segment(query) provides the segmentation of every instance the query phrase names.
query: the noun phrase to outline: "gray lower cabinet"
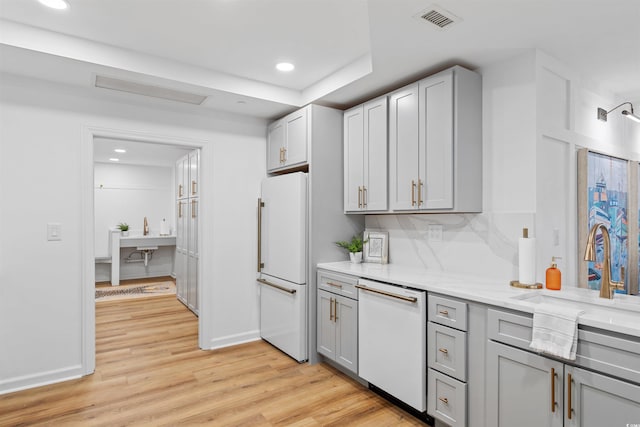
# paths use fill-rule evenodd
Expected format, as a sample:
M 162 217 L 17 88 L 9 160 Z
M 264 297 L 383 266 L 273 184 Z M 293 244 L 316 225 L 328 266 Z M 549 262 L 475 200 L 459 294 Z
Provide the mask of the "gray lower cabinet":
M 523 427 L 540 427 L 544 426 L 557 427 L 563 427 L 563 364 L 539 355 L 490 341 L 487 348 L 487 426 L 502 427 L 518 426 Z
M 532 319 L 530 314 L 488 309 L 488 338 L 486 361 L 486 405 L 487 426 L 503 427 L 516 426 L 588 427 L 640 425 L 640 341 L 636 338 L 599 330 L 579 329 L 576 361 L 570 363 L 533 353 L 527 350 L 531 339 Z
M 357 335 L 358 301 L 323 290 L 318 290 L 317 348 L 318 353 L 357 374 Z
M 640 424 L 640 386 L 629 383 L 583 369 L 566 365 L 565 370 L 565 393 L 567 405 L 565 412 L 565 427 L 631 426 Z

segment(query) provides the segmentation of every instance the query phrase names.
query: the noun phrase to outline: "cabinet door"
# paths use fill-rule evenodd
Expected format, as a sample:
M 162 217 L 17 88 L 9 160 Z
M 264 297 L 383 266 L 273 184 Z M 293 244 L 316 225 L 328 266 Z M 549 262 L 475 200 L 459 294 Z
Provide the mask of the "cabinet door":
M 176 162 L 176 197 L 179 199 L 185 198 L 189 196 L 188 182 L 189 178 L 189 159 L 188 154 Z
M 357 329 L 358 307 L 358 301 L 336 295 L 335 312 L 336 331 L 335 334 L 336 340 L 335 357 L 335 361 L 355 373 L 357 373 L 357 346 L 358 340 Z
M 390 174 L 389 178 L 390 206 L 392 210 L 418 210 L 416 193 L 419 176 L 418 168 L 419 144 L 418 85 L 415 84 L 389 95 L 389 154 Z
M 198 248 L 198 238 L 199 204 L 199 198 L 192 198 L 185 201 L 188 202 L 187 209 L 187 214 L 188 230 L 187 234 L 188 236 L 187 240 L 186 245 L 189 255 L 194 256 L 198 256 L 199 253 Z
M 419 174 L 421 178 L 420 193 L 420 209 L 453 209 L 453 71 L 450 70 L 419 82 L 420 117 L 419 122 L 420 158 L 420 170 Z
M 283 154 L 281 150 L 284 148 L 285 142 L 285 133 L 284 120 L 279 120 L 269 126 L 267 137 L 267 169 L 269 170 L 276 169 L 282 166 Z
M 304 163 L 307 161 L 307 115 L 308 109 L 304 108 L 285 117 L 285 148 L 284 157 L 286 166 Z
M 198 196 L 199 188 L 199 151 L 195 150 L 195 151 L 189 154 L 189 177 L 187 181 L 188 186 L 187 191 L 189 197 L 194 197 Z
M 487 410 L 487 425 L 495 427 L 538 427 L 542 426 L 563 427 L 563 364 L 559 362 L 531 353 L 489 341 L 487 348 L 487 394 L 486 398 Z
M 317 304 L 317 352 L 332 360 L 336 360 L 336 324 L 334 320 L 334 299 L 336 295 L 322 290 L 318 291 Z
M 197 315 L 199 310 L 198 291 L 198 282 L 197 278 L 198 262 L 198 258 L 194 256 L 187 255 L 187 303 L 189 308 Z
M 386 96 L 364 104 L 364 169 L 363 173 L 364 179 L 363 204 L 365 210 L 372 211 L 387 210 L 387 176 L 388 129 L 387 125 L 388 121 L 387 97 Z
M 187 273 L 188 269 L 187 264 L 187 256 L 185 252 L 181 250 L 176 250 L 175 259 L 176 288 L 176 294 L 178 299 L 187 306 Z
M 565 378 L 565 392 L 566 404 L 565 427 L 579 427 L 627 426 L 640 424 L 640 386 L 615 379 L 579 368 L 567 366 Z
M 188 200 L 184 199 L 181 199 L 176 202 L 176 249 L 186 251 L 188 243 Z
M 363 107 L 362 105 L 349 110 L 344 113 L 344 137 L 343 141 L 344 145 L 344 210 L 348 212 L 351 211 L 360 211 L 362 207 L 362 191 L 364 171 L 364 140 Z

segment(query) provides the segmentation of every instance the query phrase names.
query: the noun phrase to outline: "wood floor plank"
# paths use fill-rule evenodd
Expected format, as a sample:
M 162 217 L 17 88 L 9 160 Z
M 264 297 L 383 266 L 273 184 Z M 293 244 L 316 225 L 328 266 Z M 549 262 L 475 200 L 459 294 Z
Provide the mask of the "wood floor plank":
M 46 425 L 79 426 L 167 426 L 200 424 L 218 426 L 343 426 L 348 425 L 419 426 L 426 425 L 328 365 L 299 364 L 267 343 L 259 341 L 212 351 L 203 351 L 198 348 L 197 318 L 172 296 L 102 302 L 96 305 L 96 370 L 94 374 L 80 379 L 0 396 L 0 426 L 33 426 Z

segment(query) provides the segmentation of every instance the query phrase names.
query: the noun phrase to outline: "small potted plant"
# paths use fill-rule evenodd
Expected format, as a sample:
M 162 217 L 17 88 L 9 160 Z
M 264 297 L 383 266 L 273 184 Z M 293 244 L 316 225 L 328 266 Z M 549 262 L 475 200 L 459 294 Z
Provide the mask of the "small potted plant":
M 117 228 L 120 229 L 122 236 L 124 236 L 125 237 L 129 235 L 129 225 L 126 223 L 121 223 L 117 225 Z
M 354 235 L 350 241 L 341 241 L 335 242 L 336 245 L 347 250 L 349 253 L 350 259 L 352 263 L 362 263 L 362 256 L 363 246 L 365 242 L 360 236 Z

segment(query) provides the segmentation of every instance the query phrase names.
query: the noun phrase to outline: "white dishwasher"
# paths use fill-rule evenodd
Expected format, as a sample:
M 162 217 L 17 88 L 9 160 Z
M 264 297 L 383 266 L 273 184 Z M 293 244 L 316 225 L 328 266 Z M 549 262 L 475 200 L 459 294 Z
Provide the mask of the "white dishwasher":
M 359 376 L 375 386 L 421 412 L 426 410 L 426 292 L 360 279 L 357 284 L 359 301 L 358 310 L 358 319 L 359 337 L 358 352 Z

